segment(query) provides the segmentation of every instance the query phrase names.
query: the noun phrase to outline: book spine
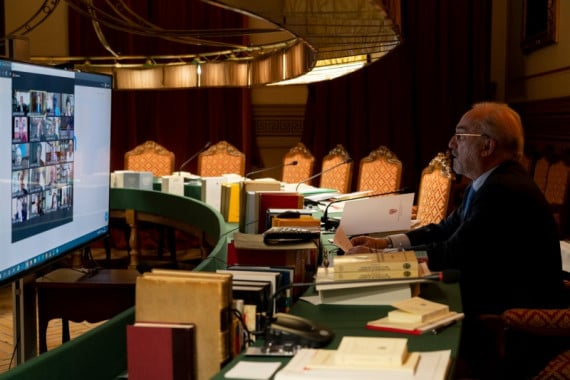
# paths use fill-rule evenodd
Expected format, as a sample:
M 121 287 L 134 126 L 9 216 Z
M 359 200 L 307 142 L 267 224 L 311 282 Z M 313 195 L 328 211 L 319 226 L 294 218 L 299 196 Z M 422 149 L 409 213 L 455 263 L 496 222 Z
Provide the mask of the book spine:
M 245 324 L 250 334 L 249 333 L 249 338 L 251 341 L 255 341 L 255 336 L 256 335 L 252 334 L 256 330 L 257 306 L 255 305 L 249 304 L 245 304 L 244 307 L 244 314 Z
M 405 271 L 418 272 L 418 265 L 417 261 L 407 261 L 405 262 L 364 262 L 342 263 L 334 262 L 334 268 L 335 274 L 343 272 L 357 272 L 362 271 L 366 272 L 385 271 Z
M 335 271 L 333 277 L 334 280 L 353 280 L 376 279 L 390 279 L 401 278 L 403 279 L 411 277 L 417 277 L 418 275 L 417 271 L 409 270 L 382 270 L 366 271 L 344 272 L 337 272 L 335 268 Z
M 228 217 L 227 221 L 230 223 L 238 223 L 240 219 L 240 187 L 239 183 L 232 183 L 230 186 L 230 190 L 228 210 Z
M 369 330 L 383 331 L 390 332 L 402 333 L 414 335 L 420 335 L 424 332 L 418 329 L 406 329 L 390 327 L 378 326 L 373 325 L 369 324 L 366 324 L 365 328 Z

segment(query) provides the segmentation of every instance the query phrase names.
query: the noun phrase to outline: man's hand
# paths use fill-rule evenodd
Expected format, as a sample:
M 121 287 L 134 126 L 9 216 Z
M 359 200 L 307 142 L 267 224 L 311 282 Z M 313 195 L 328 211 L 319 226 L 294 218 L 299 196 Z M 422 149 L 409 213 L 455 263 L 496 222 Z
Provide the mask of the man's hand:
M 389 243 L 387 239 L 383 238 L 375 238 L 367 236 L 356 236 L 351 239 L 351 243 L 355 246 L 359 245 L 363 245 L 376 249 L 386 249 Z
M 346 254 L 367 253 L 373 252 L 377 250 L 381 250 L 387 248 L 389 241 L 384 238 L 375 238 L 367 236 L 357 236 L 350 239 L 353 246 Z

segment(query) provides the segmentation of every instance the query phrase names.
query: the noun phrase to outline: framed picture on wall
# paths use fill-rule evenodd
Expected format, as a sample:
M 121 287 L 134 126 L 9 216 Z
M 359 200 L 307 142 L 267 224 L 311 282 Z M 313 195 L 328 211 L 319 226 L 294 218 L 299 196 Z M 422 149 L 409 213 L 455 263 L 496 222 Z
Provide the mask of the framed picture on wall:
M 558 0 L 523 0 L 523 7 L 522 11 L 523 17 L 522 21 L 521 46 L 522 51 L 526 54 L 549 45 L 554 44 L 557 40 L 557 28 Z

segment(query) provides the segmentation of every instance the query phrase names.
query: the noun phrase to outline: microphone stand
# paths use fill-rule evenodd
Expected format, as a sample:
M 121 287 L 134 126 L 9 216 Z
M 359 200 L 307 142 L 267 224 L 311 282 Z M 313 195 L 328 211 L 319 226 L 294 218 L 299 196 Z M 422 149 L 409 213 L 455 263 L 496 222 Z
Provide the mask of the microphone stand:
M 322 175 L 342 165 L 351 163 L 353 161 L 352 158 L 351 158 L 346 159 L 346 160 L 331 167 L 312 176 L 305 179 L 298 183 L 295 189 L 298 193 L 298 190 L 301 184 L 305 182 L 309 181 Z
M 403 188 L 389 192 L 373 194 L 370 194 L 358 197 L 347 199 L 340 199 L 329 202 L 325 209 L 322 218 L 321 216 L 321 221 L 324 225 L 325 230 L 327 230 L 338 227 L 339 223 L 337 220 L 333 222 L 329 220 L 328 215 L 328 210 L 331 205 L 335 203 L 343 202 L 374 197 L 395 194 L 402 194 L 407 193 L 412 191 L 412 189 L 408 187 Z
M 180 176 L 180 173 L 183 167 L 184 167 L 192 161 L 201 153 L 207 149 L 209 146 L 210 148 L 211 143 L 209 140 L 201 149 L 196 152 L 188 159 L 181 164 L 178 171 Z
M 288 166 L 295 166 L 299 163 L 296 160 L 285 164 L 282 164 L 267 168 L 265 168 L 250 172 L 245 175 L 245 178 L 249 178 L 252 175 L 260 173 L 277 169 L 282 168 Z

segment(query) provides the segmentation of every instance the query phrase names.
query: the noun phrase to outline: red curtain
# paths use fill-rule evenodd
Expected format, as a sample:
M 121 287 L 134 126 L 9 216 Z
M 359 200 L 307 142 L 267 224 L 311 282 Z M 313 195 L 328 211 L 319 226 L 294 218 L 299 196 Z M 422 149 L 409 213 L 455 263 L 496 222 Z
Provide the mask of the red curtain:
M 490 32 L 490 0 L 402 0 L 402 27 L 403 41 L 399 46 L 375 63 L 350 75 L 331 81 L 310 85 L 302 140 L 319 162 L 325 154 L 337 144 L 344 144 L 356 164 L 353 179 L 353 190 L 356 185 L 357 162 L 372 150 L 384 145 L 390 148 L 403 162 L 402 186 L 418 186 L 421 171 L 438 152 L 447 150 L 447 144 L 460 117 L 474 102 L 490 98 L 489 68 Z
M 176 169 L 188 158 L 203 147 L 207 141 L 214 143 L 224 139 L 246 154 L 248 166 L 252 164 L 251 160 L 254 140 L 252 134 L 250 90 L 241 88 L 114 91 L 112 103 L 112 133 L 111 170 L 122 169 L 124 153 L 147 140 L 154 140 L 176 154 Z M 243 16 L 235 12 L 224 10 L 196 0 L 143 1 L 137 0 L 128 0 L 124 2 L 143 19 L 159 27 L 174 30 L 225 28 L 241 28 L 244 24 Z M 107 26 L 107 18 L 103 18 L 100 23 L 104 36 L 112 50 L 124 56 L 133 55 L 187 54 L 196 53 L 197 47 L 159 38 L 130 34 Z M 69 11 L 69 30 L 70 56 L 110 56 L 103 46 L 97 37 L 90 18 L 73 8 Z M 95 6 L 112 14 L 105 1 L 94 1 Z M 123 20 L 112 20 L 112 25 L 122 25 L 122 29 L 129 30 L 129 25 Z M 196 173 L 196 159 L 183 169 Z M 242 43 L 241 37 L 231 37 L 223 40 L 234 43 Z M 200 52 L 213 49 L 199 46 Z M 129 11 L 119 10 L 126 16 Z
M 337 144 L 344 144 L 357 166 L 358 161 L 380 145 L 387 145 L 404 163 L 402 186 L 417 186 L 421 171 L 439 151 L 445 151 L 453 129 L 460 116 L 473 102 L 491 98 L 489 78 L 490 22 L 491 0 L 401 0 L 401 18 L 402 44 L 380 60 L 364 69 L 336 80 L 310 85 L 302 140 L 311 150 L 319 162 L 326 153 Z M 251 118 L 250 90 L 231 88 L 155 91 L 116 91 L 113 98 L 112 135 L 112 170 L 121 169 L 123 153 L 148 139 L 154 139 L 176 153 L 177 166 L 209 141 L 227 140 L 246 153 L 248 167 L 257 165 Z M 154 24 L 171 28 L 230 27 L 244 24 L 241 15 L 194 0 L 142 1 L 130 0 L 130 4 Z M 146 38 L 143 44 L 138 36 L 131 36 L 102 27 L 111 47 L 124 54 L 144 54 L 148 51 L 183 53 L 190 48 L 163 40 Z M 70 50 L 72 55 L 108 55 L 95 36 L 90 19 L 70 11 Z M 195 172 L 195 161 L 186 169 Z

